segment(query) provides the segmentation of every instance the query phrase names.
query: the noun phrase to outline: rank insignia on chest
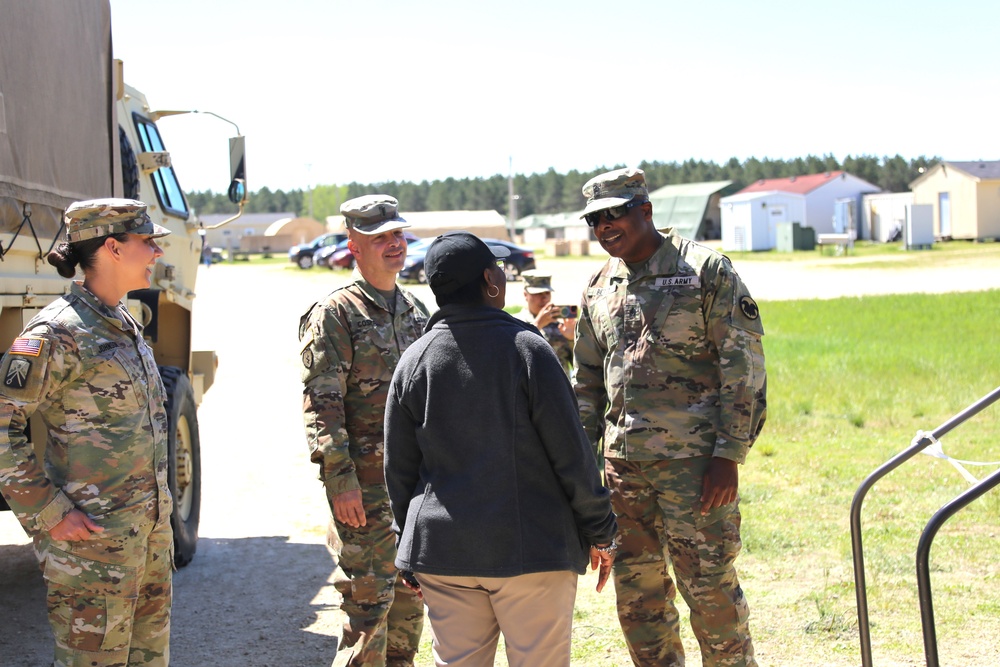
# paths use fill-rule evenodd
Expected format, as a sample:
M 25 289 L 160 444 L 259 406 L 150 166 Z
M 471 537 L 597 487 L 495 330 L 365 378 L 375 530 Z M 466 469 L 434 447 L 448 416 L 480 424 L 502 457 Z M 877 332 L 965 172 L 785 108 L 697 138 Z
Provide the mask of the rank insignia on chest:
M 24 389 L 27 383 L 27 379 L 31 368 L 31 362 L 25 359 L 15 358 L 10 361 L 3 381 L 5 386 L 14 389 Z
M 35 357 L 40 356 L 44 346 L 44 339 L 40 338 L 26 337 L 20 337 L 15 339 L 10 349 L 10 353 Z

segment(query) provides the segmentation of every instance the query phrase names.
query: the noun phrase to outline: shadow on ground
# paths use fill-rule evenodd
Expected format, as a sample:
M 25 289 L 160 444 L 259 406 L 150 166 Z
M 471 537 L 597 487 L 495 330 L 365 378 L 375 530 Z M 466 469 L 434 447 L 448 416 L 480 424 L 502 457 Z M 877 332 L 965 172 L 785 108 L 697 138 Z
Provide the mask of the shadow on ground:
M 333 605 L 336 595 L 328 582 L 333 564 L 323 545 L 289 543 L 285 537 L 261 537 L 238 539 L 200 538 L 197 554 L 191 565 L 175 573 L 171 650 L 171 664 L 180 667 L 295 667 L 299 665 L 330 665 L 335 657 L 338 626 Z M 6 667 L 35 667 L 52 663 L 51 637 L 45 611 L 45 589 L 31 545 L 0 545 L 0 662 Z

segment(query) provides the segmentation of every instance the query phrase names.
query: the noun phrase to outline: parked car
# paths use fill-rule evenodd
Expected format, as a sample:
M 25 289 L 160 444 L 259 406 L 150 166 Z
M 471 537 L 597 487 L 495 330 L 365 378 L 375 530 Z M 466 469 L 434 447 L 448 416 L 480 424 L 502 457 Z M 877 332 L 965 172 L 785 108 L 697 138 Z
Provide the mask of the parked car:
M 407 255 L 403 268 L 398 275 L 400 280 L 404 282 L 416 282 L 422 284 L 427 284 L 426 275 L 424 271 L 424 257 L 427 250 L 436 237 L 417 239 L 416 241 L 408 242 Z
M 315 252 L 313 257 L 314 263 L 317 267 L 324 267 L 332 269 L 339 267 L 331 263 L 332 255 L 346 250 L 348 241 L 346 238 L 333 245 L 324 246 L 320 248 Z
M 508 241 L 498 239 L 484 238 L 483 241 L 488 245 L 495 246 L 499 245 L 508 248 L 510 254 L 504 261 L 504 266 L 508 281 L 517 280 L 523 271 L 535 268 L 534 254 L 532 250 L 519 246 Z M 426 283 L 426 275 L 424 269 L 424 256 L 428 247 L 434 239 L 425 239 L 426 243 L 410 244 L 404 268 L 399 272 L 399 278 L 405 282 L 411 282 Z
M 356 263 L 352 253 L 345 242 L 342 248 L 339 243 L 336 250 L 332 251 L 321 261 L 317 263 L 328 267 L 332 269 L 342 268 L 343 269 L 353 269 Z M 403 234 L 409 248 L 412 243 L 421 240 L 417 236 L 405 230 Z
M 523 271 L 530 270 L 536 268 L 533 250 L 519 246 L 509 241 L 497 239 L 485 238 L 483 240 L 487 245 L 494 246 L 504 246 L 510 251 L 510 255 L 504 260 L 506 273 L 508 281 L 513 281 L 518 279 Z
M 314 264 L 314 256 L 317 250 L 323 247 L 335 245 L 340 241 L 346 239 L 346 234 L 339 232 L 337 233 L 328 233 L 320 235 L 308 243 L 296 245 L 291 247 L 288 252 L 290 261 L 296 264 L 303 269 L 310 269 Z

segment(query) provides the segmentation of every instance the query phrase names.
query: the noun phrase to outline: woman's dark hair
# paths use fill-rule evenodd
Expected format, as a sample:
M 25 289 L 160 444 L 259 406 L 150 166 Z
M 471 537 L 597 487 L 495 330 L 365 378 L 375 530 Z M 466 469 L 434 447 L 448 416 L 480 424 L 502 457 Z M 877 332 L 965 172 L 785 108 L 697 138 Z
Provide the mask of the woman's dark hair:
M 103 245 L 108 236 L 84 240 L 70 244 L 65 242 L 61 243 L 47 255 L 47 260 L 50 265 L 54 266 L 62 277 L 70 279 L 74 277 L 76 272 L 76 266 L 81 266 L 84 271 L 92 267 L 97 250 Z M 128 233 L 110 234 L 111 238 L 123 243 L 128 240 Z
M 481 273 L 477 279 L 463 285 L 456 290 L 447 294 L 435 294 L 435 298 L 439 307 L 452 304 L 465 305 L 480 305 L 484 303 L 483 290 L 487 285 L 484 275 Z

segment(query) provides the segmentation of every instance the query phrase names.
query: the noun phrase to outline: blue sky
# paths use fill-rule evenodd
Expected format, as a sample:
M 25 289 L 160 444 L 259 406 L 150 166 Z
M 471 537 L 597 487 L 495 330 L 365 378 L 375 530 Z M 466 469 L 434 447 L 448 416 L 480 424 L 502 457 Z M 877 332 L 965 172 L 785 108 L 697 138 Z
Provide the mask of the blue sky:
M 235 122 L 247 139 L 249 188 L 291 189 L 320 184 L 476 177 L 516 173 L 579 170 L 651 160 L 790 158 L 811 154 L 937 156 L 953 160 L 1000 159 L 996 118 L 1000 104 L 1000 60 L 995 56 L 1000 3 L 993 1 L 914 2 L 714 1 L 641 0 L 613 2 L 548 0 L 492 2 L 397 0 L 213 0 L 111 0 L 115 56 L 125 62 L 125 80 L 146 94 L 152 108 L 209 110 Z M 184 189 L 223 191 L 228 184 L 227 140 L 234 128 L 204 114 L 162 119 L 160 128 Z

